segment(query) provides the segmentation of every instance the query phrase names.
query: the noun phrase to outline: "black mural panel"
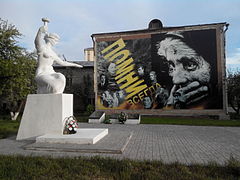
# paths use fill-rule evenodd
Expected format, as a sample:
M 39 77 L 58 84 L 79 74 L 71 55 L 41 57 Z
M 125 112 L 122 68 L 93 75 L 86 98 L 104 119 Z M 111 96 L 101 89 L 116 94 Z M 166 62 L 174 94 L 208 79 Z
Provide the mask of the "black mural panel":
M 97 57 L 98 109 L 222 109 L 222 100 L 221 87 L 218 87 L 217 57 L 216 36 L 216 29 L 201 30 L 161 33 L 152 35 L 151 38 L 126 40 L 120 39 L 116 41 L 111 41 L 97 42 Z

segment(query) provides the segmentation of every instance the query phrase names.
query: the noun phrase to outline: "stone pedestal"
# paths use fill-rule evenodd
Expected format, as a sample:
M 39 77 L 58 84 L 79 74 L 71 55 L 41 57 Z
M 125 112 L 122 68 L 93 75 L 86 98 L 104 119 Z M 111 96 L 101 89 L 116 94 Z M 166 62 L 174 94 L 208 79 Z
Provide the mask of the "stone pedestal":
M 97 142 L 108 134 L 108 129 L 94 129 L 85 128 L 81 129 L 77 129 L 77 133 L 76 134 L 66 135 L 48 134 L 41 136 L 37 137 L 36 139 L 36 143 L 48 143 L 67 144 L 93 144 L 97 143 Z
M 63 131 L 64 123 L 65 118 L 73 115 L 73 94 L 30 94 L 28 96 L 21 122 L 18 132 L 17 136 L 17 140 L 30 139 L 36 139 L 37 136 L 41 136 L 45 134 L 57 134 L 62 135 Z
M 88 123 L 100 124 L 101 123 L 105 120 L 105 115 L 106 117 L 105 112 L 100 111 L 96 111 L 92 113 L 89 118 Z

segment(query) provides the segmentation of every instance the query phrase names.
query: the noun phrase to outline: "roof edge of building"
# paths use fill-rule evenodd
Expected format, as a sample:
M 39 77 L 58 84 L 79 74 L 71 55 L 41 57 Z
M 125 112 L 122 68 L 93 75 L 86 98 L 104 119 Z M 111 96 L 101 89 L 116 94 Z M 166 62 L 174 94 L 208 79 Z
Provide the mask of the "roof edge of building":
M 176 26 L 168 27 L 167 26 L 162 28 L 152 29 L 147 28 L 145 29 L 134 30 L 122 31 L 116 32 L 100 33 L 95 33 L 91 35 L 91 37 L 107 35 L 113 35 L 122 34 L 137 33 L 154 32 L 163 31 L 172 30 L 181 28 L 185 28 L 198 27 L 210 26 L 225 25 L 229 23 L 226 22 L 221 22 L 219 23 L 200 24 L 194 25 Z

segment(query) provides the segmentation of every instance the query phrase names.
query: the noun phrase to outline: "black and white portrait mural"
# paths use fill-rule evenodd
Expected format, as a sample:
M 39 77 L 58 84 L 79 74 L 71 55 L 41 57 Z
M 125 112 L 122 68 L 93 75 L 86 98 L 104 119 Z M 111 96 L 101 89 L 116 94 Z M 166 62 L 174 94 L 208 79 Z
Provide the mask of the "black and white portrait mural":
M 216 29 L 208 29 L 206 30 L 182 31 L 154 34 L 148 37 L 150 38 L 124 40 L 121 38 L 115 41 L 105 41 L 97 42 L 97 70 L 98 92 L 97 90 L 98 99 L 97 103 L 98 109 L 222 109 L 222 100 L 221 87 L 218 87 L 217 57 L 216 36 Z

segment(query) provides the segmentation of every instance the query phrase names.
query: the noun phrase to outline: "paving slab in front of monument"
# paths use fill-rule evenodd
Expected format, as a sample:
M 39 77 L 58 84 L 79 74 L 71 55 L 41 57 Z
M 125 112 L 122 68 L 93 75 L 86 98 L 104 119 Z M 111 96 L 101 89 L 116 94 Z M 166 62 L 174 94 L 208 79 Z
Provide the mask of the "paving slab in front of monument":
M 196 126 L 163 125 L 136 125 L 110 124 L 97 124 L 79 123 L 80 128 L 108 128 L 109 134 L 99 141 L 98 143 L 90 145 L 68 144 L 53 144 L 35 143 L 35 141 L 28 141 L 24 140 L 20 141 L 16 141 L 14 137 L 0 140 L 0 154 L 15 154 L 34 156 L 70 157 L 86 156 L 90 157 L 95 156 L 110 157 L 120 159 L 129 158 L 127 159 L 142 160 L 161 160 L 166 163 L 178 162 L 186 164 L 197 163 L 206 163 L 213 161 L 223 165 L 231 157 L 233 157 L 240 161 L 240 127 L 218 127 Z
M 27 145 L 23 147 L 26 150 L 47 151 L 63 152 L 67 153 L 71 152 L 86 153 L 102 153 L 119 154 L 123 153 L 132 136 L 132 132 L 124 131 L 119 132 L 117 131 L 111 131 L 111 132 L 97 143 L 92 143 L 86 144 L 88 143 L 80 144 L 76 143 L 66 144 L 62 142 L 63 143 L 49 143 L 49 140 L 46 144 L 44 141 L 40 141 L 30 144 Z M 84 128 L 87 129 L 89 128 Z M 100 129 L 102 128 L 97 128 Z

